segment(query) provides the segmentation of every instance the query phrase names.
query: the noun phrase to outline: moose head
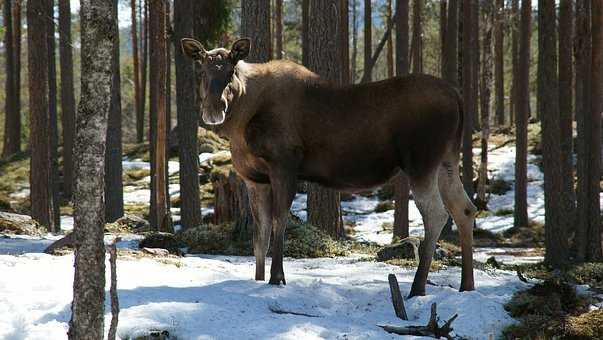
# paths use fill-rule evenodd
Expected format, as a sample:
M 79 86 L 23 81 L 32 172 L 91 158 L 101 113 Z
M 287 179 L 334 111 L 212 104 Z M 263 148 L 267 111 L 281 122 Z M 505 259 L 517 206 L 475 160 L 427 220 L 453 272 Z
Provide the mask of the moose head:
M 237 76 L 235 67 L 239 61 L 244 59 L 248 56 L 250 49 L 250 39 L 244 38 L 238 40 L 234 42 L 230 50 L 223 48 L 218 48 L 208 51 L 206 51 L 201 43 L 195 39 L 187 38 L 181 39 L 181 47 L 184 54 L 193 60 L 195 64 L 198 93 L 201 102 L 202 118 L 205 123 L 211 125 L 221 125 L 227 118 L 232 102 L 237 94 L 241 93 L 243 85 Z

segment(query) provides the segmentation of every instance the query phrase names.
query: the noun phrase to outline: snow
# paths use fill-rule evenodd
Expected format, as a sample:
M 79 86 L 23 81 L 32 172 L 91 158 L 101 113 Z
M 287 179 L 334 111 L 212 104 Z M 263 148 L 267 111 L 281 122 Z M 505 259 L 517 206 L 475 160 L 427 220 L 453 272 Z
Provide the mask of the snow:
M 249 257 L 204 256 L 181 258 L 177 266 L 146 258 L 137 260 L 122 258 L 118 260 L 118 290 L 121 310 L 117 336 L 124 338 L 143 334 L 152 329 L 166 330 L 180 339 L 226 339 L 230 338 L 253 339 L 398 339 L 375 326 L 382 323 L 402 325 L 427 324 L 431 302 L 437 302 L 439 316 L 444 320 L 456 313 L 460 315 L 453 324 L 456 334 L 471 339 L 483 339 L 497 336 L 503 327 L 513 322 L 502 307 L 516 290 L 527 288 L 513 273 L 502 271 L 475 271 L 477 291 L 459 293 L 460 268 L 451 268 L 430 274 L 430 280 L 438 286 L 427 285 L 427 295 L 405 301 L 410 321 L 405 322 L 396 318 L 391 305 L 387 274 L 396 273 L 404 295 L 409 291 L 415 270 L 397 268 L 383 263 L 360 261 L 358 257 L 327 259 L 286 259 L 285 264 L 288 286 L 275 287 L 253 280 L 254 260 Z M 0 255 L 0 271 L 4 274 L 0 280 L 0 339 L 66 339 L 72 295 L 73 256 L 54 256 L 30 253 L 19 256 Z M 311 317 L 272 313 L 268 307 L 276 305 L 284 309 L 319 316 Z M 105 323 L 108 329 L 110 315 L 107 301 Z

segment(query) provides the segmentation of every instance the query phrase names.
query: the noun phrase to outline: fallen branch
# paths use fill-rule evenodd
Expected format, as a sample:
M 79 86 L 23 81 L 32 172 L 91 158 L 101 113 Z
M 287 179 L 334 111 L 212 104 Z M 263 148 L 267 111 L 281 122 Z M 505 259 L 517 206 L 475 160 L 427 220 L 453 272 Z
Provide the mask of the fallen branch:
M 322 317 L 319 315 L 306 313 L 302 312 L 298 312 L 285 309 L 275 302 L 276 303 L 269 304 L 269 310 L 274 313 L 279 314 L 288 314 L 301 316 L 317 318 L 318 317 Z
M 451 326 L 452 322 L 458 317 L 458 313 L 454 315 L 441 326 L 438 326 L 439 319 L 436 310 L 437 306 L 434 302 L 431 306 L 431 316 L 427 326 L 405 326 L 405 327 L 389 325 L 377 325 L 389 333 L 401 335 L 427 336 L 438 339 L 442 337 L 450 340 L 454 338 L 449 334 L 454 330 Z
M 110 293 L 111 305 L 111 313 L 112 315 L 108 337 L 109 340 L 115 340 L 118 321 L 119 309 L 119 304 L 117 290 L 117 275 L 116 270 L 117 250 L 116 245 L 120 238 L 116 237 L 112 244 L 108 246 L 109 253 L 110 257 L 109 259 L 111 276 Z
M 401 294 L 398 282 L 396 276 L 393 274 L 388 274 L 388 278 L 392 300 L 393 307 L 397 317 L 403 320 L 409 320 L 405 309 L 403 298 Z

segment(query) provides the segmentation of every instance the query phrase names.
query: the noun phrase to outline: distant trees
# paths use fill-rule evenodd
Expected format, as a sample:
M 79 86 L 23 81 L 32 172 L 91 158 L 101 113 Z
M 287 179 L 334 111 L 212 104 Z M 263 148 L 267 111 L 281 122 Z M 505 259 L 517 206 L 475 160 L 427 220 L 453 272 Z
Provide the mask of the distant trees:
M 82 69 L 81 86 L 81 97 L 78 114 L 75 145 L 75 169 L 74 210 L 75 222 L 74 226 L 75 268 L 72 312 L 68 335 L 69 339 L 102 339 L 104 335 L 105 253 L 104 240 L 104 202 L 102 194 L 104 190 L 105 152 L 105 144 L 108 118 L 111 105 L 112 73 L 113 69 L 112 62 L 115 40 L 113 1 L 99 0 L 81 0 L 82 49 L 81 54 Z M 29 0 L 28 7 L 39 2 Z
M 475 0 L 463 0 L 462 13 L 462 76 L 463 112 L 463 131 L 462 154 L 462 179 L 465 191 L 468 193 L 469 197 L 473 197 L 474 192 L 473 179 L 473 167 L 472 136 L 474 123 L 473 120 L 477 108 L 474 101 L 473 92 L 476 85 L 473 81 L 474 63 L 475 63 L 473 50 L 477 47 L 473 45 L 475 41 L 472 36 L 477 33 L 473 31 L 473 7 L 475 4 Z
M 63 194 L 65 198 L 71 199 L 72 195 L 73 181 L 73 147 L 75 131 L 75 104 L 74 81 L 73 58 L 71 31 L 71 9 L 69 0 L 59 0 L 59 28 L 60 44 L 61 104 L 61 113 L 63 144 Z
M 364 61 L 363 65 L 365 74 L 367 81 L 372 81 L 372 70 L 367 73 L 367 65 L 371 64 L 372 50 L 372 5 L 371 0 L 364 0 L 364 52 L 363 57 Z
M 505 124 L 505 99 L 504 70 L 504 37 L 505 9 L 504 0 L 496 0 L 494 18 L 494 81 L 495 103 L 495 111 L 496 125 L 501 126 Z
M 422 20 L 423 12 L 423 0 L 414 0 L 413 5 L 412 38 L 410 50 L 412 69 L 412 73 L 423 73 L 423 40 L 422 36 L 423 28 Z
M 134 79 L 133 78 L 134 86 L 134 107 L 136 115 L 136 122 L 137 142 L 140 143 L 143 141 L 144 131 L 144 98 L 142 95 L 141 72 L 139 47 L 137 6 L 139 7 L 142 0 L 131 0 L 131 19 L 132 23 L 131 26 L 132 48 L 133 69 Z M 142 15 L 141 10 L 138 15 Z M 142 26 L 142 19 L 140 23 Z
M 20 84 L 17 75 L 21 70 L 17 66 L 17 60 L 21 56 L 16 54 L 17 44 L 20 44 L 20 32 L 14 32 L 17 25 L 20 29 L 20 18 L 13 17 L 13 6 L 18 6 L 10 0 L 5 0 L 3 8 L 3 21 L 5 30 L 4 35 L 5 57 L 5 72 L 6 76 L 5 91 L 5 114 L 4 139 L 3 144 L 2 157 L 9 157 L 19 152 L 21 148 L 20 143 L 21 124 L 20 109 L 17 103 Z M 13 20 L 18 21 L 16 25 Z
M 481 70 L 480 103 L 481 137 L 481 146 L 480 163 L 478 175 L 477 197 L 476 200 L 482 208 L 487 208 L 486 188 L 488 180 L 488 143 L 490 132 L 490 105 L 492 82 L 492 38 L 495 22 L 495 7 L 493 3 L 489 2 L 483 2 L 483 23 L 481 29 L 484 33 L 482 44 Z
M 516 130 L 516 149 L 515 172 L 515 196 L 514 225 L 518 227 L 524 227 L 528 225 L 527 204 L 527 129 L 529 114 L 529 70 L 530 48 L 531 22 L 531 0 L 523 0 L 521 6 L 521 20 L 519 36 L 519 55 L 517 72 L 518 78 L 516 84 L 517 88 Z

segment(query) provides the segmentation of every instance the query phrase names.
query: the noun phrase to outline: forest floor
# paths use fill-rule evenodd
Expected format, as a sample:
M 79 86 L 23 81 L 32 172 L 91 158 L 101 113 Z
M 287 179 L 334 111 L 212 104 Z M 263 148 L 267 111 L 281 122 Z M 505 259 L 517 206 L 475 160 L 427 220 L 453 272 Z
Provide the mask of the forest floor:
M 396 318 L 391 305 L 387 274 L 396 273 L 403 294 L 408 294 L 416 267 L 413 262 L 375 262 L 375 251 L 355 251 L 354 245 L 342 256 L 330 258 L 285 258 L 286 287 L 274 287 L 253 280 L 254 259 L 246 256 L 188 254 L 184 257 L 145 254 L 137 249 L 143 235 L 122 230 L 119 234 L 118 286 L 121 310 L 118 336 L 123 339 L 133 339 L 154 332 L 168 331 L 171 339 L 295 339 L 395 339 L 376 324 L 423 325 L 428 322 L 431 302 L 437 302 L 439 315 L 444 321 L 456 313 L 460 315 L 453 324 L 455 336 L 471 339 L 497 338 L 504 328 L 517 322 L 504 308 L 515 294 L 541 281 L 536 279 L 521 280 L 517 272 L 520 268 L 542 261 L 544 209 L 541 163 L 538 153 L 538 125 L 531 124 L 528 175 L 528 210 L 532 225 L 513 229 L 514 142 L 511 135 L 493 134 L 489 158 L 489 210 L 480 212 L 475 233 L 476 291 L 459 293 L 460 269 L 454 262 L 439 262 L 432 270 L 426 296 L 405 300 L 410 321 L 402 321 Z M 70 251 L 58 256 L 43 254 L 43 249 L 63 235 L 46 234 L 41 236 L 3 235 L 0 242 L 0 339 L 65 339 L 69 321 L 73 273 L 73 255 Z M 392 242 L 393 204 L 390 193 L 383 189 L 343 198 L 342 209 L 350 243 L 377 248 Z M 148 208 L 149 162 L 144 146 L 128 148 L 124 160 L 124 197 L 127 213 L 144 217 Z M 29 194 L 26 156 L 0 165 L 0 209 L 27 214 L 26 200 Z M 172 158 L 169 165 L 172 214 L 176 223 L 179 219 L 178 158 Z M 201 168 L 224 164 L 229 156 L 222 146 L 208 149 L 200 154 Z M 412 199 L 409 209 L 412 236 L 422 237 L 423 233 L 421 218 Z M 202 188 L 203 216 L 213 213 L 211 191 L 205 183 Z M 304 221 L 306 195 L 298 193 L 291 211 Z M 73 228 L 72 208 L 64 204 L 61 220 L 64 233 Z M 111 242 L 117 233 L 108 231 L 105 242 Z M 453 235 L 445 237 L 448 242 L 457 243 Z M 582 293 L 588 292 L 588 286 L 579 286 Z M 475 148 L 476 165 L 480 150 Z M 106 326 L 110 317 L 107 312 Z

